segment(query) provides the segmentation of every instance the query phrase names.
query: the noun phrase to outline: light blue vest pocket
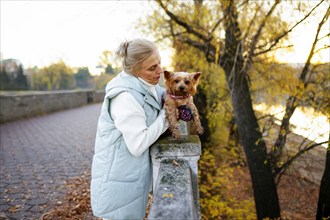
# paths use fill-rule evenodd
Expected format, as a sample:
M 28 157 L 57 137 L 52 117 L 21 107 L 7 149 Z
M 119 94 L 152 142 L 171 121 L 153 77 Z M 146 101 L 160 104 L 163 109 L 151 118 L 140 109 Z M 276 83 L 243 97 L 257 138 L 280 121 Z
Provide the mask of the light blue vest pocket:
M 138 212 L 142 213 L 146 212 L 143 209 L 144 205 L 141 199 L 141 196 L 144 192 L 143 186 L 138 183 L 134 184 L 127 182 L 118 182 L 108 181 L 110 182 L 102 183 L 101 192 L 99 199 L 101 201 L 109 201 L 109 199 L 114 202 L 108 203 L 106 202 L 98 204 L 98 210 L 102 213 L 108 213 L 114 210 L 117 210 L 123 208 L 131 203 L 135 203 L 135 210 L 126 211 L 126 213 L 134 213 Z M 129 214 L 122 214 L 120 219 L 123 219 L 123 216 L 126 215 L 126 220 Z M 135 202 L 136 200 L 140 200 L 138 204 L 141 207 L 136 207 L 137 204 Z M 113 214 L 112 216 L 117 215 Z
M 131 154 L 130 153 L 123 140 L 122 140 L 119 145 L 116 146 L 114 154 L 114 160 L 110 169 L 108 180 L 112 181 L 123 182 L 133 182 L 137 181 L 140 177 L 140 175 L 143 163 L 144 154 L 143 153 L 140 157 L 136 157 Z

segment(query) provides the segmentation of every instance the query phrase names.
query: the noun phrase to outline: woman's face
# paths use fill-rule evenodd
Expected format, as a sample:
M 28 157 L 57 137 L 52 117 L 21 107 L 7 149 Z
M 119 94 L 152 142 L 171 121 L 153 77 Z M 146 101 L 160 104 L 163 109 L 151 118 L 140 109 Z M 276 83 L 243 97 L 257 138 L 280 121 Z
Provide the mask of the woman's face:
M 141 78 L 145 81 L 153 85 L 155 85 L 159 82 L 161 75 L 161 74 L 163 71 L 161 67 L 161 59 L 158 50 L 155 50 L 152 55 L 142 62 L 141 66 L 142 67 L 135 71 L 135 75 Z

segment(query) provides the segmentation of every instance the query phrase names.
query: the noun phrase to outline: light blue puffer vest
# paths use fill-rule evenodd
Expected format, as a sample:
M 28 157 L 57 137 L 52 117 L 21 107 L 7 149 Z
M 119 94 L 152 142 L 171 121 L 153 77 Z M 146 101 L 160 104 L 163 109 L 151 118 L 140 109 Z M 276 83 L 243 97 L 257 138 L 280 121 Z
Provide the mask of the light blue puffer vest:
M 110 100 L 122 92 L 130 92 L 143 108 L 147 118 L 146 122 L 147 126 L 151 125 L 157 117 L 161 108 L 161 103 L 158 103 L 146 86 L 139 80 L 135 77 L 122 72 L 108 83 L 106 89 L 106 93 L 99 118 L 95 143 L 95 149 L 92 166 L 91 193 L 91 203 L 93 214 L 98 217 L 109 218 L 113 220 L 122 219 L 143 219 L 148 201 L 148 195 L 151 182 L 152 168 L 150 161 L 149 149 L 144 152 L 140 157 L 135 157 L 130 154 L 121 134 L 116 128 L 109 112 L 111 102 Z M 156 88 L 160 100 L 165 89 L 157 85 Z

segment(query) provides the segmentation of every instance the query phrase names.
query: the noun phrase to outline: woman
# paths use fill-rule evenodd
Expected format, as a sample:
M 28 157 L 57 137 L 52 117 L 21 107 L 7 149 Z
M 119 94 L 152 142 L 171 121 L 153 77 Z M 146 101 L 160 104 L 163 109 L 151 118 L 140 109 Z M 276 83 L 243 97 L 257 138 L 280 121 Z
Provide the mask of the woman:
M 107 84 L 105 97 L 98 123 L 95 145 L 95 152 L 93 158 L 91 188 L 91 204 L 94 215 L 106 219 L 144 219 L 148 199 L 148 194 L 151 187 L 152 173 L 150 161 L 149 148 L 159 137 L 168 128 L 168 124 L 165 118 L 165 113 L 162 107 L 162 96 L 165 90 L 158 85 L 162 72 L 160 57 L 157 47 L 152 42 L 142 39 L 136 39 L 129 42 L 125 42 L 120 45 L 116 53 L 117 57 L 122 58 L 123 71 L 121 72 Z

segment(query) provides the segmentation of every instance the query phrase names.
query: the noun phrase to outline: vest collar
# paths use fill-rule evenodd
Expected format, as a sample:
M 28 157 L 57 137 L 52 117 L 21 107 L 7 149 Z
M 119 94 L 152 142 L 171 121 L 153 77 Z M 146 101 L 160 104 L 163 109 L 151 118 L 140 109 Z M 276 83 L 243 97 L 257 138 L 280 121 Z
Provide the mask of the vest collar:
M 162 90 L 158 84 L 157 85 L 153 85 L 157 92 L 158 97 L 159 101 L 154 96 L 150 90 L 149 85 L 145 83 L 137 77 L 131 74 L 121 71 L 115 78 L 110 81 L 106 87 L 106 92 L 108 97 L 110 94 L 108 93 L 110 89 L 117 89 L 121 90 L 121 88 L 129 88 L 141 93 L 145 95 L 145 101 L 156 108 L 160 110 L 162 109 L 161 100 L 161 98 Z

